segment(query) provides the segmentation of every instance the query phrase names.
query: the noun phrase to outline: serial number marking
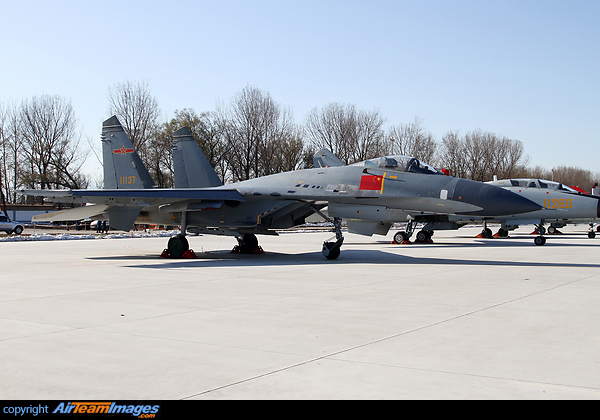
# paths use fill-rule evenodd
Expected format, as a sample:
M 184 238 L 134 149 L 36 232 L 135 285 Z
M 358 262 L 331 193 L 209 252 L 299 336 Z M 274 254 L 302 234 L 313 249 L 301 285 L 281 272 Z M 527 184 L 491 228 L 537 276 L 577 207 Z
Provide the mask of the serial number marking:
M 572 208 L 572 200 L 570 199 L 544 199 L 544 207 L 548 209 L 568 209 Z
M 135 176 L 123 176 L 121 177 L 120 178 L 120 184 L 123 185 L 130 185 L 135 184 Z

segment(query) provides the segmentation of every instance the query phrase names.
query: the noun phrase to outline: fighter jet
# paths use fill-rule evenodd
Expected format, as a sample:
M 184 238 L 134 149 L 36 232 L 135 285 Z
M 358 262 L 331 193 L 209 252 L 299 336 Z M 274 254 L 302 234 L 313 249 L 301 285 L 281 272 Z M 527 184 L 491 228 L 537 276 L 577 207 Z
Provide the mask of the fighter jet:
M 551 234 L 555 233 L 557 229 L 567 224 L 586 223 L 590 224 L 590 230 L 587 235 L 592 239 L 596 236 L 592 226 L 600 220 L 600 197 L 578 191 L 561 183 L 552 181 L 535 179 L 505 179 L 492 181 L 486 184 L 498 186 L 527 198 L 541 205 L 542 209 L 530 213 L 525 216 L 521 215 L 515 215 L 505 218 L 495 219 L 503 224 L 498 233 L 499 236 L 507 236 L 509 230 L 513 230 L 520 225 L 532 224 L 536 226 L 536 230 L 539 236 L 535 238 L 536 245 L 542 245 L 546 242 L 544 236 L 546 232 L 545 224 L 551 224 L 546 231 Z
M 537 203 L 542 207 L 538 210 L 525 214 L 506 215 L 499 217 L 465 217 L 451 214 L 446 222 L 432 221 L 421 228 L 431 237 L 433 230 L 441 230 L 456 229 L 475 222 L 483 224 L 481 238 L 493 238 L 492 230 L 486 226 L 491 223 L 500 223 L 501 226 L 496 235 L 500 237 L 507 237 L 510 231 L 522 225 L 535 225 L 535 232 L 539 235 L 534 238 L 534 243 L 541 246 L 546 243 L 546 233 L 552 234 L 556 233 L 557 229 L 568 224 L 587 223 L 591 226 L 587 236 L 593 239 L 596 235 L 593 229 L 595 223 L 600 222 L 600 197 L 580 192 L 572 188 L 557 182 L 535 179 L 507 179 L 487 182 L 487 184 L 501 187 Z M 547 230 L 545 224 L 550 224 Z
M 515 229 L 520 225 L 534 225 L 538 236 L 534 240 L 535 245 L 543 245 L 547 242 L 545 236 L 546 230 L 544 225 L 550 223 L 548 233 L 553 234 L 559 228 L 571 223 L 590 223 L 590 229 L 588 236 L 594 239 L 595 233 L 592 226 L 600 220 L 600 194 L 586 194 L 557 182 L 533 179 L 510 179 L 490 181 L 485 184 L 497 186 L 520 195 L 540 205 L 540 209 L 533 212 L 499 216 L 488 216 L 448 214 L 432 214 L 425 212 L 401 211 L 395 213 L 393 222 L 407 222 L 406 229 L 397 233 L 393 239 L 398 243 L 408 243 L 414 233 L 418 222 L 424 225 L 416 235 L 416 241 L 420 243 L 429 243 L 435 230 L 455 230 L 475 222 L 483 224 L 482 238 L 491 238 L 494 233 L 487 227 L 488 223 L 502 223 L 497 235 L 501 237 L 508 236 L 508 232 Z M 322 149 L 313 156 L 314 167 L 333 166 L 341 166 L 346 165 L 327 149 Z M 346 218 L 349 231 L 361 234 L 361 225 L 371 218 L 350 214 L 340 215 L 335 205 L 331 209 L 333 214 Z M 408 160 L 410 158 L 384 157 L 378 160 L 400 159 Z M 369 162 L 376 163 L 378 159 L 373 159 Z M 597 185 L 593 191 L 598 192 Z M 383 222 L 381 218 L 374 219 Z
M 304 224 L 307 216 L 317 212 L 334 224 L 335 237 L 323 242 L 322 253 L 327 259 L 338 259 L 344 238 L 340 227 L 343 215 L 370 216 L 361 228 L 366 231 L 387 231 L 397 212 L 408 211 L 432 214 L 446 214 L 487 217 L 524 213 L 538 210 L 540 206 L 527 199 L 498 187 L 444 175 L 414 158 L 407 161 L 390 158 L 353 165 L 299 170 L 271 175 L 221 186 L 213 175 L 214 171 L 204 158 L 191 165 L 196 173 L 207 173 L 207 179 L 190 181 L 189 174 L 185 188 L 184 178 L 176 177 L 178 188 L 162 189 L 154 186 L 117 118 L 112 117 L 103 123 L 102 135 L 105 183 L 105 190 L 23 190 L 24 194 L 48 197 L 54 201 L 92 204 L 108 216 L 111 228 L 129 231 L 142 211 L 156 224 L 181 225 L 181 233 L 170 237 L 166 251 L 173 258 L 181 257 L 189 248 L 186 232 L 236 236 L 239 252 L 250 253 L 259 245 L 255 234 L 277 235 L 277 230 Z M 330 218 L 320 212 L 325 206 L 329 207 Z M 193 158 L 185 152 L 186 159 Z M 176 134 L 187 136 L 183 131 Z

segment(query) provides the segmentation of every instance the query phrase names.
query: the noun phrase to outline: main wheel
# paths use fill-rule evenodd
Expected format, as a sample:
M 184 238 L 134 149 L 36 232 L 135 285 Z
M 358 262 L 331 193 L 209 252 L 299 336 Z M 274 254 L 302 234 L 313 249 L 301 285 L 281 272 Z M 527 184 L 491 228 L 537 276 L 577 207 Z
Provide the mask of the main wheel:
M 330 260 L 334 260 L 338 258 L 340 256 L 341 252 L 341 246 L 336 243 L 338 242 L 325 242 L 323 245 L 322 253 L 326 258 Z
M 244 234 L 241 240 L 239 240 L 239 247 L 240 253 L 245 254 L 253 253 L 252 252 L 258 245 L 258 240 L 254 234 Z
M 185 236 L 181 234 L 178 234 L 171 237 L 168 242 L 167 250 L 170 257 L 175 258 L 180 258 L 189 248 L 189 244 Z
M 481 235 L 483 238 L 487 238 L 488 239 L 493 237 L 493 233 L 490 228 L 486 228 L 482 231 Z
M 408 235 L 404 232 L 397 232 L 394 236 L 394 241 L 399 244 L 405 241 L 408 241 Z

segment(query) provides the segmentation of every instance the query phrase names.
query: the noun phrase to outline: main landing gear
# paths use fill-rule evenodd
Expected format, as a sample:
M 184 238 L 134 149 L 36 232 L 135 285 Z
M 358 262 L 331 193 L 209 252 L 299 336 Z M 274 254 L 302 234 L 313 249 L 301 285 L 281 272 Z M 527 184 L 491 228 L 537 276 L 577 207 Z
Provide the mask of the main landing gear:
M 323 243 L 322 250 L 322 255 L 326 258 L 330 260 L 335 260 L 340 256 L 342 243 L 343 245 L 344 238 L 342 234 L 342 218 L 338 217 L 333 217 L 333 219 L 324 214 L 320 209 L 313 205 L 311 205 L 312 209 L 320 216 L 325 220 L 333 224 L 334 228 L 335 236 L 329 239 Z M 335 241 L 331 240 L 335 239 Z
M 258 245 L 258 240 L 255 234 L 245 234 L 240 237 L 237 237 L 238 244 L 233 248 L 232 253 L 249 254 L 260 254 L 264 253 L 263 249 Z
M 169 240 L 166 248 L 160 256 L 164 258 L 195 258 L 196 256 L 193 250 L 189 249 L 189 244 L 185 234 L 181 233 L 172 236 Z M 258 244 L 258 240 L 254 234 L 245 234 L 240 237 L 237 237 L 238 244 L 233 248 L 232 253 L 247 254 L 261 254 L 265 252 L 262 249 Z
M 411 244 L 410 239 L 414 233 L 416 225 L 414 221 L 411 220 L 407 223 L 405 231 L 397 232 L 394 236 L 394 242 L 397 244 Z M 429 230 L 420 230 L 416 235 L 416 239 L 413 243 L 429 244 L 434 242 L 431 239 L 435 231 Z
M 334 217 L 332 221 L 334 225 L 335 236 L 331 238 L 323 243 L 322 252 L 323 256 L 330 260 L 336 260 L 340 255 L 341 251 L 341 247 L 344 239 L 341 231 L 341 227 L 342 219 L 338 217 Z M 330 241 L 335 238 L 335 242 Z
M 189 251 L 189 244 L 186 237 L 184 233 L 180 233 L 171 237 L 168 242 L 167 247 L 163 252 L 162 256 L 173 258 L 182 258 L 185 253 Z

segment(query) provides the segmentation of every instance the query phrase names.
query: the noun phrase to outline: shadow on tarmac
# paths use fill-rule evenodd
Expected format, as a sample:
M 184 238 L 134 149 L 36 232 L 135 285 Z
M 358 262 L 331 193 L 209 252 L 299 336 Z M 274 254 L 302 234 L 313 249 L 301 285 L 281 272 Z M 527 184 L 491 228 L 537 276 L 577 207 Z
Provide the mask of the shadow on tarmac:
M 268 251 L 263 254 L 253 255 L 234 254 L 229 251 L 209 251 L 202 253 L 197 253 L 197 258 L 187 259 L 161 259 L 156 255 L 150 255 L 90 257 L 91 260 L 132 261 L 132 260 L 145 261 L 155 260 L 153 264 L 129 264 L 124 267 L 131 268 L 164 269 L 214 267 L 284 266 L 296 266 L 348 264 L 376 264 L 417 265 L 467 265 L 501 267 L 593 268 L 600 268 L 600 264 L 588 263 L 516 261 L 483 260 L 462 258 L 458 259 L 429 257 L 414 257 L 378 250 L 359 250 L 347 249 L 342 251 L 339 259 L 330 261 L 324 258 L 320 251 L 291 254 L 286 254 Z M 400 248 L 397 252 L 402 252 Z

